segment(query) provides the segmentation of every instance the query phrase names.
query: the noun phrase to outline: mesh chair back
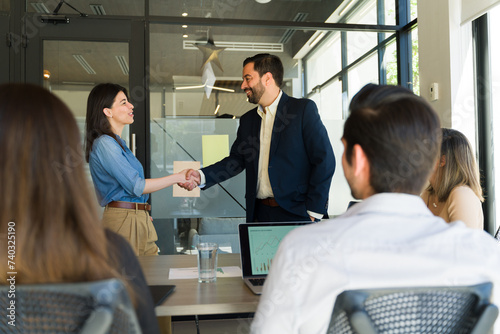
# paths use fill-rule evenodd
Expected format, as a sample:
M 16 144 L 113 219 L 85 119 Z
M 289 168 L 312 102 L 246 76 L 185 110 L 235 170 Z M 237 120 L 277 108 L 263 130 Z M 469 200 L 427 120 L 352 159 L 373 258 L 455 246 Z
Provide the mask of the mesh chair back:
M 464 334 L 473 333 L 489 333 L 498 314 L 498 308 L 489 303 L 492 287 L 491 282 L 475 286 L 467 287 L 435 287 L 359 290 L 345 291 L 337 297 L 328 331 L 332 334 L 405 333 L 413 333 L 417 334 L 434 333 Z
M 135 312 L 123 283 L 115 278 L 109 280 L 82 283 L 62 284 L 17 285 L 15 291 L 15 327 L 9 324 L 10 319 L 4 316 L 0 319 L 0 333 L 90 333 L 94 334 L 101 333 L 141 333 Z M 0 286 L 0 304 L 4 311 L 12 298 L 8 298 L 8 286 Z

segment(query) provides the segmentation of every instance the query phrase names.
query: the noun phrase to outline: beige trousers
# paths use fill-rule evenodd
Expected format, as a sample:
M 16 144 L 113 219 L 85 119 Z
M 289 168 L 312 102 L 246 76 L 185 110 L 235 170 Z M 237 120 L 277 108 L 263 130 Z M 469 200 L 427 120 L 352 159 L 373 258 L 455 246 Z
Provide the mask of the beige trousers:
M 147 211 L 143 210 L 115 208 L 106 206 L 102 217 L 103 226 L 124 237 L 131 245 L 136 255 L 140 256 L 147 255 L 158 255 L 158 248 L 155 242 L 158 239 L 157 234 L 149 214 Z

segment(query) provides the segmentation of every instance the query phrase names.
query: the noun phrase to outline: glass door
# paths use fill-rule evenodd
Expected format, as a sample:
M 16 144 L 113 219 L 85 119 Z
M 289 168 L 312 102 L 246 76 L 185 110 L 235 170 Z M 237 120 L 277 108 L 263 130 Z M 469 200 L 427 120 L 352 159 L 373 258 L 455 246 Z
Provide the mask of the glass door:
M 122 137 L 144 166 L 145 159 L 146 133 L 145 127 L 146 119 L 143 81 L 144 75 L 143 49 L 144 45 L 144 24 L 132 19 L 117 19 L 111 18 L 99 19 L 88 17 L 71 17 L 69 23 L 44 23 L 40 20 L 44 15 L 34 14 L 25 18 L 26 30 L 36 22 L 37 27 L 28 38 L 28 46 L 26 50 L 26 81 L 41 85 L 50 90 L 67 104 L 74 114 L 77 120 L 82 138 L 84 138 L 84 129 L 87 99 L 92 88 L 99 83 L 113 82 L 126 87 L 130 93 L 130 99 L 135 108 L 135 122 L 122 133 Z
M 111 19 L 99 20 L 82 17 L 72 17 L 69 24 L 40 23 L 40 27 L 35 36 L 29 39 L 26 60 L 26 75 L 27 81 L 42 85 L 58 96 L 68 105 L 75 115 L 82 130 L 85 118 L 87 98 L 89 93 L 94 86 L 100 83 L 109 82 L 117 83 L 131 90 L 131 72 L 130 65 L 132 56 L 130 52 L 131 36 L 131 22 L 124 20 L 115 20 Z M 36 20 L 44 16 L 34 16 L 25 21 Z M 128 136 L 123 138 L 130 143 Z
M 99 83 L 111 82 L 116 83 L 130 90 L 129 85 L 129 44 L 125 42 L 105 42 L 61 40 L 43 40 L 43 85 L 67 104 L 76 118 L 82 140 L 82 146 L 85 135 L 85 126 L 87 99 L 92 88 Z M 131 147 L 130 126 L 126 125 L 122 133 L 122 138 L 126 141 L 128 146 Z M 89 180 L 91 180 L 88 164 L 84 163 Z
M 8 4 L 4 1 L 0 1 L 0 36 L 7 36 L 7 43 L 0 43 L 0 83 L 5 83 L 9 82 L 10 62 L 9 51 L 9 47 L 13 47 L 12 46 L 11 38 L 9 32 L 9 25 Z
M 99 83 L 110 82 L 117 83 L 129 89 L 129 45 L 125 42 L 105 42 L 83 41 L 51 40 L 43 40 L 43 85 L 67 104 L 73 112 L 77 120 L 82 138 L 84 134 L 84 127 L 86 112 L 87 98 L 92 88 Z M 122 137 L 130 144 L 128 127 L 126 127 Z

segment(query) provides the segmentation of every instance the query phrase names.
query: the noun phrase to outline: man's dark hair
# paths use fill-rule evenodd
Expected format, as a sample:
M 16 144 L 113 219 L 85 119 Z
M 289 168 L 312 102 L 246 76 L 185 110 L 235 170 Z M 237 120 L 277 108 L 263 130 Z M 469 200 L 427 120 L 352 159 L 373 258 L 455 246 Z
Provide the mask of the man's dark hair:
M 283 65 L 279 57 L 267 53 L 259 54 L 252 57 L 246 58 L 243 63 L 243 67 L 249 63 L 254 63 L 254 70 L 258 72 L 260 77 L 269 72 L 271 73 L 278 87 L 281 87 L 283 82 L 283 74 L 284 72 Z
M 370 163 L 370 184 L 376 193 L 389 192 L 420 194 L 431 172 L 439 154 L 441 139 L 440 122 L 438 116 L 431 106 L 422 98 L 417 96 L 407 89 L 397 86 L 388 86 L 368 84 L 359 91 L 353 98 L 350 104 L 350 114 L 345 123 L 343 137 L 346 142 L 346 149 L 345 153 L 347 162 L 351 164 L 353 146 L 358 143 L 364 151 Z

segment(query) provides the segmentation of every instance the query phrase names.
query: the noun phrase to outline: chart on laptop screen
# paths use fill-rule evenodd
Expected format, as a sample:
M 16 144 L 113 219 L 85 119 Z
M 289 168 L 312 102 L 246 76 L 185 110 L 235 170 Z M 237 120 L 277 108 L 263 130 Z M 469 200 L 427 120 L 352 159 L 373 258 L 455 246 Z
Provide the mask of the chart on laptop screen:
M 271 226 L 259 227 L 249 227 L 248 230 L 249 238 L 250 254 L 253 275 L 261 275 L 268 274 L 274 256 L 282 239 L 288 232 L 297 227 L 298 226 Z

